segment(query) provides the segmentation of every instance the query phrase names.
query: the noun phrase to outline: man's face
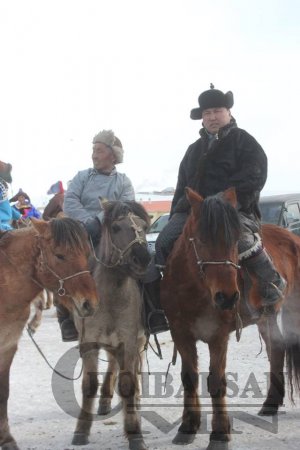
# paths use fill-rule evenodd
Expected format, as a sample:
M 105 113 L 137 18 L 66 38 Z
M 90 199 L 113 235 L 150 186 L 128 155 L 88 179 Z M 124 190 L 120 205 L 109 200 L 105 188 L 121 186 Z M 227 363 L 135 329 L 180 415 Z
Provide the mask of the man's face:
M 93 159 L 94 168 L 97 170 L 110 171 L 114 168 L 115 158 L 112 149 L 102 143 L 97 143 L 93 145 L 92 161 Z
M 207 131 L 212 134 L 217 134 L 221 128 L 230 123 L 231 118 L 231 114 L 229 110 L 223 107 L 219 107 L 217 108 L 213 108 L 205 109 L 202 114 L 202 116 L 203 124 Z

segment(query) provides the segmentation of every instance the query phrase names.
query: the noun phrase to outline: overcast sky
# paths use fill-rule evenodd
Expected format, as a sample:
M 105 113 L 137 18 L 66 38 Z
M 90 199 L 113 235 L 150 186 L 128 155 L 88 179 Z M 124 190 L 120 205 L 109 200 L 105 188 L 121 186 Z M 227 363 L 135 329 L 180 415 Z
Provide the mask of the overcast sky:
M 21 187 L 38 204 L 48 201 L 46 193 L 51 184 L 60 179 L 65 183 L 79 171 L 91 166 L 92 137 L 102 129 L 113 129 L 125 148 L 125 162 L 118 166 L 119 171 L 127 173 L 136 189 L 160 189 L 176 185 L 179 164 L 189 144 L 197 140 L 201 122 L 189 119 L 190 110 L 197 105 L 197 96 L 213 82 L 217 89 L 233 91 L 235 102 L 232 112 L 240 127 L 245 129 L 260 142 L 269 157 L 269 176 L 264 192 L 300 192 L 300 147 L 299 138 L 300 70 L 299 66 L 300 32 L 300 2 L 296 0 L 150 0 L 0 0 L 0 37 L 1 59 L 0 84 L 0 159 L 13 164 L 13 194 Z

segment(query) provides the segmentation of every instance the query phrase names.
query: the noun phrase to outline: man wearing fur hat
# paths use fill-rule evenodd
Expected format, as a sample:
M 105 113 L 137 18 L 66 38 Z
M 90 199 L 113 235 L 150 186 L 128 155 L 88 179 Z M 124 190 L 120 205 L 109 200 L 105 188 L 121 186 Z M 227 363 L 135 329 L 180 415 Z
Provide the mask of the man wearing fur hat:
M 235 187 L 238 201 L 238 207 L 242 228 L 238 249 L 240 263 L 247 268 L 249 272 L 256 277 L 263 301 L 263 310 L 271 314 L 274 310 L 274 305 L 281 299 L 286 286 L 286 282 L 275 269 L 272 262 L 263 246 L 259 235 L 260 225 L 260 214 L 258 204 L 259 196 L 267 177 L 267 158 L 261 146 L 249 133 L 237 127 L 236 121 L 231 114 L 230 109 L 233 105 L 233 92 L 224 93 L 211 85 L 211 89 L 205 91 L 200 95 L 198 100 L 199 106 L 191 111 L 191 120 L 202 120 L 203 127 L 200 131 L 200 138 L 190 145 L 179 167 L 178 180 L 171 208 L 170 220 L 159 236 L 156 242 L 156 262 L 158 266 L 163 266 L 176 240 L 181 233 L 190 209 L 185 194 L 185 186 L 190 187 L 205 197 L 216 194 L 230 187 Z M 159 275 L 154 276 L 153 270 L 151 287 L 153 292 L 159 293 Z
M 102 130 L 93 138 L 93 150 L 92 155 L 93 167 L 79 172 L 75 176 L 70 183 L 65 193 L 63 210 L 66 215 L 83 223 L 92 239 L 95 246 L 98 243 L 101 235 L 101 223 L 103 216 L 103 212 L 100 204 L 99 197 L 112 201 L 116 200 L 125 201 L 135 199 L 134 189 L 130 180 L 126 175 L 117 171 L 116 165 L 123 162 L 123 156 L 124 152 L 121 142 L 115 135 L 112 130 Z M 77 340 L 77 331 L 71 318 L 68 311 L 60 306 L 58 308 L 58 318 L 61 325 L 62 337 L 64 341 Z

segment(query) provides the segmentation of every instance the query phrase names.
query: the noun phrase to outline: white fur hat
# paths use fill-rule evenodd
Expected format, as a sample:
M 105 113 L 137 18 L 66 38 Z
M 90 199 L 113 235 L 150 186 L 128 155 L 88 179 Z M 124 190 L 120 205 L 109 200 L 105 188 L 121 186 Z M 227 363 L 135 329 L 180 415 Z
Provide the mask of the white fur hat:
M 113 131 L 111 130 L 101 130 L 93 139 L 93 144 L 100 143 L 102 143 L 106 145 L 111 148 L 113 152 L 116 159 L 115 164 L 118 164 L 123 162 L 123 158 L 124 152 L 121 141 L 115 136 Z

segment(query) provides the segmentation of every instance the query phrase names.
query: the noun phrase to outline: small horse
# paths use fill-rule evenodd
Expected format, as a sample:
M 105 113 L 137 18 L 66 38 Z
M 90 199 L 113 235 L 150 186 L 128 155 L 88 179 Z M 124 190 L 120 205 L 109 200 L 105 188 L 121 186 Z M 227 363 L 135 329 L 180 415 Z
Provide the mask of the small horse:
M 183 231 L 167 261 L 167 265 L 161 288 L 161 301 L 169 321 L 171 334 L 182 359 L 181 377 L 184 389 L 184 407 L 181 425 L 173 442 L 180 445 L 191 443 L 194 439 L 200 424 L 200 405 L 198 397 L 198 368 L 196 343 L 199 339 L 209 345 L 210 363 L 208 382 L 208 389 L 211 396 L 213 413 L 212 428 L 208 450 L 227 450 L 230 437 L 230 425 L 225 401 L 226 389 L 225 371 L 228 340 L 231 332 L 249 324 L 257 323 L 260 332 L 266 344 L 270 365 L 270 384 L 267 397 L 260 411 L 260 415 L 275 415 L 282 404 L 285 392 L 283 370 L 285 355 L 290 386 L 295 385 L 298 392 L 300 385 L 300 263 L 300 239 L 291 233 L 274 225 L 264 225 L 262 229 L 263 241 L 277 268 L 287 281 L 288 285 L 282 311 L 284 336 L 280 333 L 275 314 L 267 318 L 263 315 L 255 319 L 250 312 L 252 308 L 258 309 L 261 304 L 256 282 L 253 278 L 249 297 L 250 309 L 244 297 L 239 301 L 240 292 L 244 292 L 244 285 L 239 272 L 237 247 L 240 231 L 239 217 L 236 208 L 236 195 L 234 189 L 230 189 L 221 194 L 204 199 L 188 188 L 187 193 L 191 206 L 191 212 Z
M 9 393 L 9 373 L 19 340 L 30 313 L 30 305 L 33 299 L 45 288 L 60 293 L 61 301 L 71 310 L 75 309 L 77 314 L 83 317 L 92 315 L 98 305 L 98 296 L 95 283 L 88 269 L 88 263 L 89 247 L 86 233 L 75 220 L 66 219 L 56 219 L 48 223 L 37 219 L 32 219 L 33 226 L 0 234 L 0 378 L 0 447 L 4 450 L 15 450 L 19 449 L 9 429 L 7 413 L 7 404 Z
M 102 227 L 102 234 L 97 253 L 98 257 L 98 263 L 94 271 L 94 276 L 101 301 L 99 308 L 94 316 L 82 320 L 75 315 L 76 326 L 79 331 L 79 339 L 83 363 L 82 398 L 82 406 L 72 443 L 74 445 L 87 445 L 92 421 L 92 415 L 93 401 L 98 389 L 97 373 L 98 369 L 98 355 L 101 348 L 108 352 L 109 365 L 102 387 L 98 414 L 108 414 L 111 409 L 111 403 L 118 369 L 119 373 L 118 389 L 123 401 L 124 423 L 124 430 L 129 442 L 129 449 L 134 450 L 142 450 L 146 449 L 143 438 L 139 419 L 137 415 L 137 400 L 139 391 L 138 374 L 141 363 L 141 356 L 145 343 L 145 335 L 142 323 L 142 295 L 138 280 L 145 272 L 150 260 L 145 235 L 149 225 L 149 216 L 141 205 L 135 202 L 116 202 L 103 203 L 105 218 Z

